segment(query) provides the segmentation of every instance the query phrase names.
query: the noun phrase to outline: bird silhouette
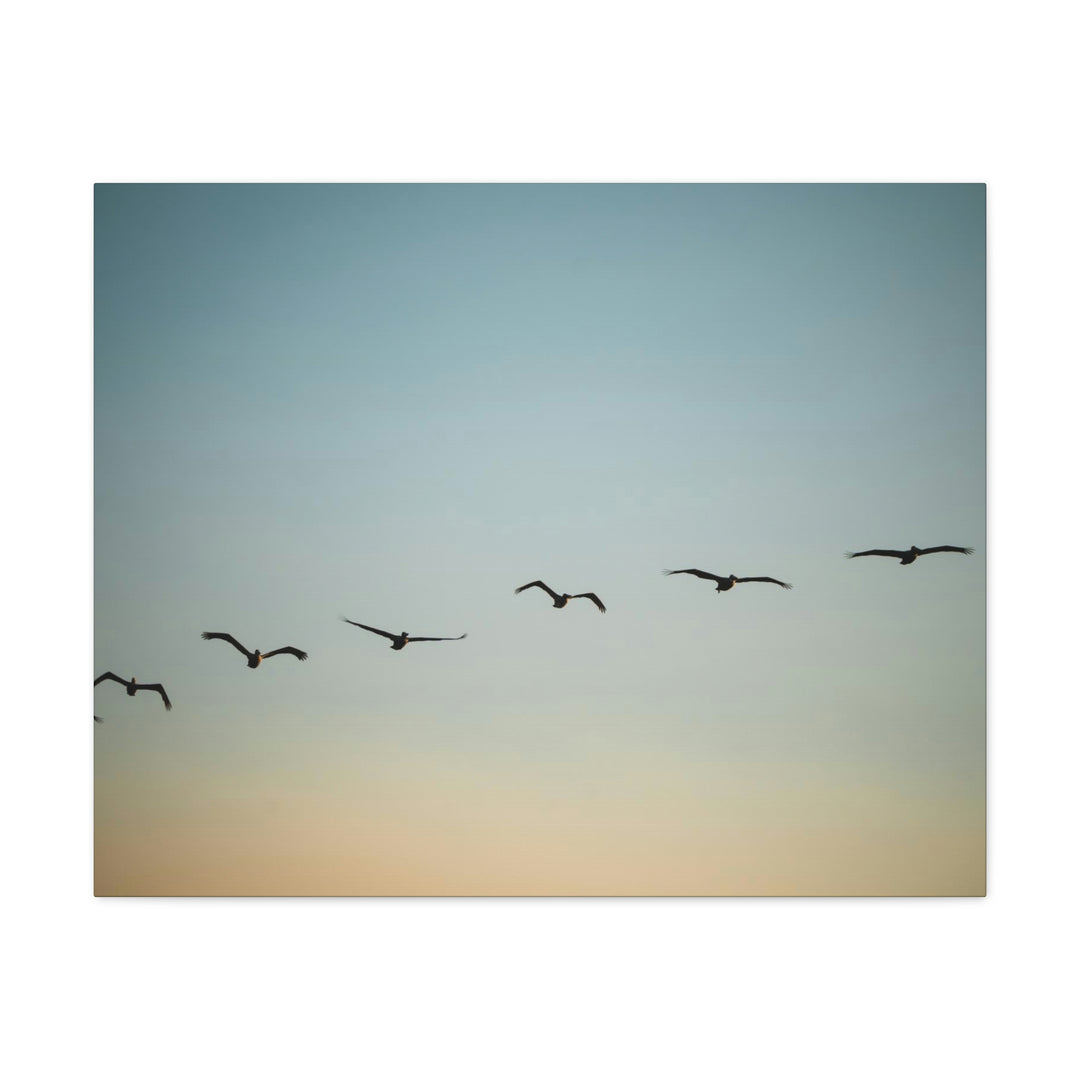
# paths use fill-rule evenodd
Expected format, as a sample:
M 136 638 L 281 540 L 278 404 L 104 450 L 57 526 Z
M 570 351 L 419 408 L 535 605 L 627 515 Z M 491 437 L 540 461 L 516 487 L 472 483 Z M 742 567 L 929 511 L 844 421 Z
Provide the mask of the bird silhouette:
M 412 636 L 405 632 L 395 634 L 342 617 L 342 621 L 384 637 L 392 641 L 391 649 L 397 651 L 403 649 L 407 644 L 415 642 L 463 640 L 468 634 L 464 634 L 457 637 L 424 637 Z
M 590 592 L 582 594 L 560 594 L 555 592 L 542 581 L 536 580 L 515 589 L 515 594 L 519 594 L 525 590 L 535 587 L 543 589 L 553 600 L 553 607 L 558 608 L 566 607 L 570 599 L 579 598 L 586 598 L 591 600 L 598 608 L 601 613 L 606 612 L 606 607 L 595 593 Z
M 732 574 L 726 577 L 720 576 L 697 569 L 683 569 L 681 570 L 663 570 L 664 575 L 689 574 L 704 579 L 716 582 L 716 591 L 721 592 L 728 591 L 733 588 L 736 583 L 751 582 L 765 582 L 777 584 L 785 589 L 792 589 L 792 585 L 771 577 L 738 577 Z
M 921 549 L 913 545 L 906 551 L 881 549 L 875 549 L 859 552 L 848 552 L 844 554 L 847 559 L 865 556 L 881 556 L 898 558 L 901 566 L 912 564 L 919 556 L 939 552 L 952 552 L 968 554 L 973 552 L 973 548 L 944 545 L 925 549 Z
M 172 710 L 172 705 L 162 684 L 138 684 L 133 676 L 130 681 L 125 680 L 108 670 L 94 680 L 94 687 L 106 680 L 114 681 L 125 687 L 128 696 L 134 697 L 137 691 L 144 690 L 154 691 L 160 694 L 166 710 Z M 94 717 L 100 721 L 100 718 Z
M 304 662 L 308 657 L 307 653 L 297 648 L 290 646 L 277 649 L 263 654 L 258 649 L 251 653 L 230 634 L 221 632 L 202 632 L 201 637 L 205 640 L 219 639 L 226 641 L 232 645 L 246 657 L 248 667 L 253 669 L 258 667 L 263 660 L 279 654 L 289 654 Z

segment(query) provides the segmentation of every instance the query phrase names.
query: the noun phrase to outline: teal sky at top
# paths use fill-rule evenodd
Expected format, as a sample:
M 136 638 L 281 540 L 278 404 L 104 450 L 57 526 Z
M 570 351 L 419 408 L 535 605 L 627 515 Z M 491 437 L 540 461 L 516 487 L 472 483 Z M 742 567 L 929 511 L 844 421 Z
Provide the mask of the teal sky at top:
M 95 196 L 96 668 L 166 682 L 184 726 L 149 731 L 197 758 L 211 740 L 216 757 L 364 753 L 401 742 L 434 754 L 500 753 L 528 761 L 567 762 L 582 744 L 720 757 L 904 773 L 946 790 L 982 795 L 985 545 L 985 188 L 981 185 L 98 185 Z M 198 640 L 205 629 L 230 631 L 250 647 L 302 646 L 312 654 L 306 666 L 281 657 L 252 674 L 226 645 Z M 907 569 L 885 560 L 843 560 L 844 550 L 945 543 L 977 547 L 975 556 L 934 555 Z M 784 578 L 795 590 L 748 584 L 720 597 L 704 582 L 660 575 L 678 567 Z M 386 642 L 336 621 L 340 614 L 390 630 L 470 638 L 391 653 Z M 512 589 L 539 576 L 561 591 L 598 591 L 610 610 L 604 617 L 582 601 L 556 613 L 545 596 Z M 112 718 L 152 704 L 97 690 L 95 710 Z

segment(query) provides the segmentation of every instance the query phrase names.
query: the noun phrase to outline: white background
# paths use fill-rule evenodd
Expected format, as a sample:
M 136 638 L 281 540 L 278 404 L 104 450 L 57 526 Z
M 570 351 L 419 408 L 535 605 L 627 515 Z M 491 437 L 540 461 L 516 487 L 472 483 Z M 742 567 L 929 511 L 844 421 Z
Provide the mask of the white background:
M 5 552 L 5 655 L 4 879 L 9 1038 L 1 1052 L 19 1075 L 468 1077 L 928 1077 L 1058 1075 L 1068 1067 L 1066 1024 L 1074 1023 L 1076 787 L 1074 551 L 1077 245 L 1074 36 L 1065 3 L 994 9 L 971 3 L 566 4 L 146 4 L 27 5 L 7 17 L 1 77 L 7 122 L 3 201 Z M 981 900 L 95 900 L 91 894 L 89 664 L 91 623 L 91 199 L 95 181 L 238 180 L 812 180 L 987 181 L 990 190 L 990 897 Z

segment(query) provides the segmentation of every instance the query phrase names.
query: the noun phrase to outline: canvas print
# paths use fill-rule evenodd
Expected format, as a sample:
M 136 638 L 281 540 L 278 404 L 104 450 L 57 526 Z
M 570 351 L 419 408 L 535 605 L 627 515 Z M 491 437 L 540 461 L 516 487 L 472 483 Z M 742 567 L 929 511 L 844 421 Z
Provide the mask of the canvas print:
M 95 894 L 109 896 L 977 896 L 985 894 L 985 186 L 977 184 L 101 184 L 95 188 L 95 617 L 93 686 Z

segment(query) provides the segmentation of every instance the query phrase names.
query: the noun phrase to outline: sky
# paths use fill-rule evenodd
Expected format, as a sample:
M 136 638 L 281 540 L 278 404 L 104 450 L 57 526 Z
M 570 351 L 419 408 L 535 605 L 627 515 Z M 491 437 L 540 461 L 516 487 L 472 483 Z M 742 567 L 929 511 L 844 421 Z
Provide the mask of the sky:
M 175 706 L 105 683 L 95 691 L 95 890 L 98 895 L 982 895 L 985 877 L 985 189 L 983 185 L 97 185 L 95 201 L 95 670 L 164 684 Z M 202 630 L 231 632 L 249 648 L 301 647 L 311 658 L 273 657 L 253 672 L 228 644 L 200 640 Z M 660 572 L 683 567 L 792 581 L 792 591 L 750 582 L 720 595 L 705 581 Z M 845 561 L 844 551 L 912 546 L 974 546 L 975 554 Z M 390 651 L 389 642 L 340 622 L 342 615 L 386 630 L 469 638 Z M 556 611 L 543 593 L 513 589 L 540 577 L 559 592 L 597 592 L 608 614 L 581 600 Z

